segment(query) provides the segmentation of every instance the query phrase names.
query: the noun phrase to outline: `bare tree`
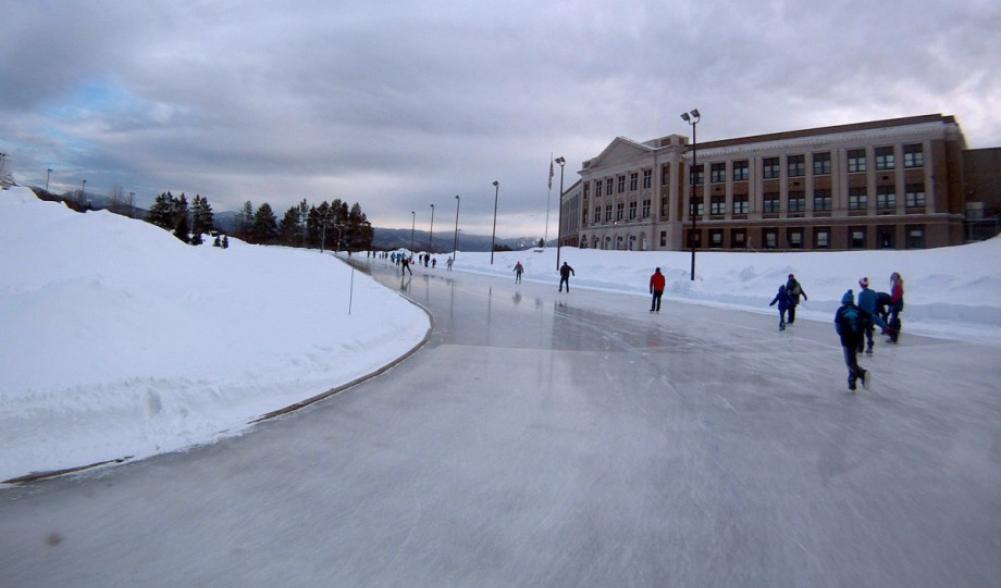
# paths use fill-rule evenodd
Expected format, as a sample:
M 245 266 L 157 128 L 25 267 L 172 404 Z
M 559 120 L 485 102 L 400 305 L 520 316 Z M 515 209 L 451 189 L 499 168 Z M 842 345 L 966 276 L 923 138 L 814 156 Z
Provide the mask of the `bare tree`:
M 127 210 L 126 205 L 126 196 L 123 187 L 119 184 L 115 184 L 111 189 L 109 193 L 110 202 L 109 207 L 110 211 L 117 214 L 125 214 Z

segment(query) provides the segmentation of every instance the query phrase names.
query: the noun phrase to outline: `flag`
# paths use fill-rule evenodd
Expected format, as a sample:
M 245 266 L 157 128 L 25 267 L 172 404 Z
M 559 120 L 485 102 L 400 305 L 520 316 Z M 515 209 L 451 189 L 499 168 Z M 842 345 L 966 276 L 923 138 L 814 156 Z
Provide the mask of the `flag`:
M 549 172 L 548 187 L 551 191 L 553 181 L 554 173 L 554 166 L 553 161 L 551 158 Z

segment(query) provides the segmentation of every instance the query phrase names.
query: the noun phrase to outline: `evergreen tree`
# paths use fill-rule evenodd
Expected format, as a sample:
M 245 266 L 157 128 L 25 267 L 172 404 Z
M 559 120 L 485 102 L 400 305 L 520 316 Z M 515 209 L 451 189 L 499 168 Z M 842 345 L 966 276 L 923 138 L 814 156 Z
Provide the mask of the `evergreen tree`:
M 166 230 L 173 230 L 175 226 L 173 214 L 174 212 L 174 198 L 170 192 L 165 192 L 157 196 L 145 219 L 147 221 Z
M 221 243 L 220 236 L 216 235 L 214 239 L 213 246 L 216 247 L 221 247 Z
M 299 204 L 299 228 L 301 232 L 300 237 L 300 242 L 302 246 L 309 247 L 308 222 L 310 209 L 305 198 Z
M 279 231 L 276 218 L 269 204 L 265 201 L 258 209 L 254 217 L 253 234 L 256 243 L 271 243 L 279 236 Z
M 245 202 L 241 211 L 237 216 L 237 235 L 245 239 L 249 240 L 252 233 L 253 225 L 255 217 L 252 204 L 249 200 Z
M 177 218 L 177 223 L 173 235 L 185 243 L 188 243 L 190 238 L 189 234 L 190 228 L 188 221 L 187 214 L 179 214 Z
M 214 217 L 212 209 L 206 198 L 196 195 L 192 207 L 192 231 L 195 234 L 208 233 L 214 229 Z
M 317 206 L 310 206 L 307 221 L 307 246 L 310 247 L 318 246 L 321 238 L 321 227 L 323 223 L 320 210 Z M 325 206 L 326 202 L 320 205 Z
M 229 245 L 228 236 L 223 234 L 222 239 L 222 247 L 223 249 L 227 249 Z
M 189 243 L 196 246 L 201 245 L 203 241 L 201 234 L 202 233 L 194 232 Z
M 283 244 L 290 245 L 296 245 L 299 239 L 301 233 L 299 225 L 300 210 L 298 204 L 287 210 L 280 224 L 280 239 Z

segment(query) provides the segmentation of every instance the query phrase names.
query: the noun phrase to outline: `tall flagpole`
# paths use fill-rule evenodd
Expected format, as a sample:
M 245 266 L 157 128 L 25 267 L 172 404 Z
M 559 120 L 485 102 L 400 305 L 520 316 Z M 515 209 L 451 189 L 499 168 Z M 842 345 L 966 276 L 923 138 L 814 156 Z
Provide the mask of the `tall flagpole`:
M 544 233 L 543 248 L 548 243 L 548 232 L 550 209 L 552 182 L 554 174 L 552 151 L 550 157 L 550 164 L 548 182 L 547 202 L 546 213 L 546 220 Z

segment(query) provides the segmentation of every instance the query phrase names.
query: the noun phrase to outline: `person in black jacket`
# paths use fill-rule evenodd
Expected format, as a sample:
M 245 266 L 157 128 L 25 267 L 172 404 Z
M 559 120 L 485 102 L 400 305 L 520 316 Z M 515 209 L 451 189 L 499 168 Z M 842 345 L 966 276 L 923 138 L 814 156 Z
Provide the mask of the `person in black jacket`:
M 794 275 L 790 273 L 786 284 L 786 288 L 789 298 L 788 319 L 787 324 L 792 325 L 795 320 L 795 316 L 796 308 L 799 303 L 800 295 L 806 301 L 808 297 L 797 280 Z
M 569 278 L 571 275 L 575 275 L 573 268 L 566 263 L 568 262 L 564 262 L 559 271 L 561 278 L 559 287 L 559 291 L 562 292 L 564 284 L 566 285 L 567 292 L 569 292 Z
M 847 290 L 841 299 L 842 305 L 836 312 L 834 321 L 843 351 L 844 360 L 849 372 L 848 379 L 848 386 L 851 391 L 856 391 L 856 381 L 861 380 L 863 387 L 868 389 L 869 381 L 868 372 L 860 367 L 857 362 L 857 354 L 859 346 L 863 340 L 863 329 L 861 311 L 854 305 L 854 295 L 852 290 Z

